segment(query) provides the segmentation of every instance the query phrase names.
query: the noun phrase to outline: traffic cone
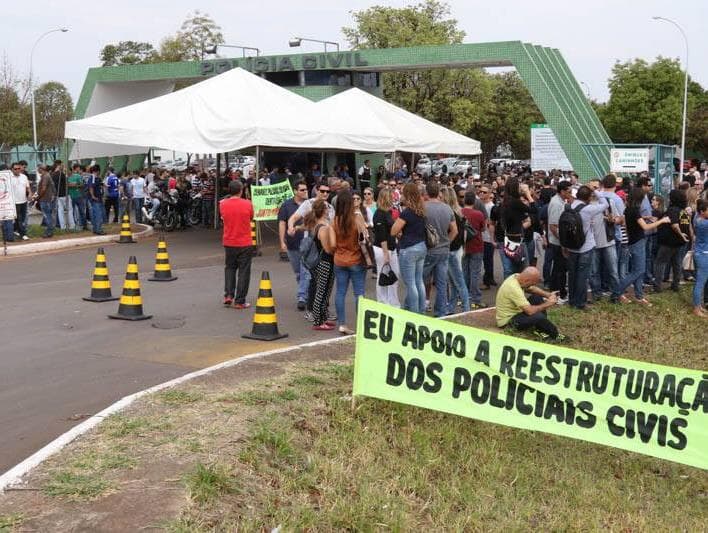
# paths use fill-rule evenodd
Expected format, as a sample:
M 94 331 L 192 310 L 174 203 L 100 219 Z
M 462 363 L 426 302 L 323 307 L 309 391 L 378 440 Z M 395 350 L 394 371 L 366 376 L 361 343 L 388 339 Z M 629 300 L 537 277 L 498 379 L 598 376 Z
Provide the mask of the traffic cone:
M 259 290 L 255 313 L 253 321 L 252 332 L 249 334 L 243 334 L 242 337 L 248 339 L 270 341 L 286 337 L 289 334 L 281 334 L 278 330 L 277 319 L 275 311 L 275 303 L 272 294 L 272 288 L 268 271 L 263 271 L 259 286 Z
M 120 298 L 118 313 L 109 315 L 109 318 L 135 321 L 149 319 L 153 315 L 144 315 L 143 312 L 138 273 L 138 264 L 135 256 L 130 256 L 128 264 L 122 294 Z
M 172 276 L 166 242 L 161 238 L 158 243 L 154 272 L 153 276 L 147 279 L 150 281 L 172 281 L 177 279 L 177 276 Z
M 253 252 L 253 256 L 261 256 L 262 252 L 259 249 L 258 245 L 257 228 L 255 220 L 251 220 L 251 233 Z
M 83 300 L 95 302 L 101 302 L 118 300 L 118 297 L 113 297 L 111 291 L 109 276 L 104 248 L 98 248 L 96 258 L 94 271 L 91 286 L 91 293 L 89 297 L 83 297 Z
M 134 243 L 136 242 L 133 238 L 130 226 L 129 215 L 123 215 L 121 226 L 120 237 L 118 243 Z

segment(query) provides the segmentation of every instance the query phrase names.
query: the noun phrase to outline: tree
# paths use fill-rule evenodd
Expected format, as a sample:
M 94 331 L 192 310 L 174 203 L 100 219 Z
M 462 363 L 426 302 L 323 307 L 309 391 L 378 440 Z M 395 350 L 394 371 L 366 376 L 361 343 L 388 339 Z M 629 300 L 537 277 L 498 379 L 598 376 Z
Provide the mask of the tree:
M 206 55 L 205 49 L 212 45 L 224 44 L 224 40 L 221 27 L 207 14 L 197 10 L 182 23 L 181 28 L 177 35 L 181 42 L 185 52 L 186 60 L 203 60 Z
M 530 124 L 541 120 L 541 116 L 531 97 L 516 73 L 493 76 L 480 69 L 437 69 L 383 74 L 383 94 L 386 99 L 425 118 L 481 141 L 484 153 L 492 154 L 500 142 L 510 142 L 519 157 L 526 157 L 529 151 Z M 379 48 L 460 43 L 466 34 L 457 28 L 457 21 L 450 17 L 449 5 L 433 0 L 427 0 L 416 5 L 403 8 L 376 6 L 352 14 L 356 26 L 342 29 L 352 48 Z
M 103 67 L 110 66 L 132 64 L 153 63 L 157 57 L 157 53 L 152 44 L 147 42 L 127 41 L 121 41 L 116 44 L 109 44 L 103 47 L 99 56 Z
M 73 104 L 72 99 L 66 87 L 58 82 L 50 81 L 39 86 L 35 92 L 35 101 L 38 135 L 38 143 L 44 147 L 58 146 L 64 140 L 64 128 L 65 122 L 73 118 Z
M 15 71 L 6 54 L 0 56 L 0 145 L 14 146 L 28 142 L 32 139 L 30 109 L 27 102 L 28 90 L 28 80 L 22 80 L 16 75 Z
M 618 143 L 643 143 L 680 144 L 682 121 L 684 73 L 678 60 L 659 57 L 651 64 L 641 59 L 615 64 L 609 81 L 610 97 L 606 105 L 598 107 L 601 120 L 612 140 Z M 689 80 L 688 109 L 687 148 L 706 153 L 708 146 L 706 135 L 706 117 L 708 113 L 708 100 L 705 90 L 697 83 Z

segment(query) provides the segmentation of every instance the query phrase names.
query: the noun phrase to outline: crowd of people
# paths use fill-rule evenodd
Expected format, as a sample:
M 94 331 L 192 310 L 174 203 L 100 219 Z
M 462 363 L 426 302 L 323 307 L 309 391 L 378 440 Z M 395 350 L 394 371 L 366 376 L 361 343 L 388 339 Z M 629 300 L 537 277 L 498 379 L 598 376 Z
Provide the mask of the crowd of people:
M 610 175 L 581 184 L 573 172 L 532 172 L 525 168 L 513 168 L 502 174 L 433 176 L 426 180 L 415 173 L 385 174 L 361 192 L 353 189 L 351 181 L 337 176 L 317 179 L 314 186 L 301 180 L 294 184 L 295 196 L 281 207 L 279 219 L 280 247 L 290 260 L 297 282 L 297 305 L 317 330 L 337 329 L 344 334 L 351 331 L 344 315 L 343 303 L 350 281 L 355 298 L 363 294 L 367 276 L 367 247 L 370 243 L 377 300 L 418 313 L 432 310 L 436 317 L 485 307 L 483 292 L 498 283 L 494 271 L 495 253 L 501 265 L 502 279 L 510 287 L 501 287 L 496 300 L 498 325 L 534 329 L 541 338 L 564 338 L 548 320 L 544 311 L 551 305 L 568 305 L 582 312 L 600 300 L 651 307 L 646 291 L 661 292 L 670 278 L 670 288 L 677 292 L 681 284 L 694 281 L 693 313 L 705 317 L 708 244 L 708 202 L 701 175 L 688 175 L 669 193 L 667 206 L 645 173 L 631 180 Z M 302 262 L 302 241 L 311 236 L 322 259 L 310 270 Z M 327 312 L 327 301 L 334 282 L 336 315 Z M 529 291 L 531 298 L 518 298 Z
M 184 173 L 154 168 L 133 172 L 115 172 L 112 167 L 107 167 L 104 172 L 99 165 L 82 165 L 75 162 L 68 171 L 62 161 L 56 160 L 51 166 L 43 165 L 37 166 L 36 181 L 28 180 L 26 161 L 17 161 L 10 166 L 12 186 L 11 191 L 16 208 L 15 222 L 5 221 L 3 225 L 3 238 L 10 243 L 16 239 L 29 240 L 27 229 L 30 212 L 33 206 L 42 213 L 43 238 L 51 238 L 56 227 L 66 230 L 89 230 L 98 235 L 104 235 L 103 225 L 110 222 L 117 223 L 126 215 L 134 222 L 153 222 L 163 202 L 173 197 L 177 216 L 178 226 L 184 228 L 190 225 L 188 214 L 195 194 L 199 193 L 199 211 L 197 219 L 206 226 L 213 224 L 215 195 L 217 179 L 214 171 L 198 173 L 191 168 Z
M 326 176 L 315 163 L 305 175 L 293 175 L 285 168 L 262 169 L 257 179 L 254 168 L 230 170 L 218 179 L 215 172 L 148 170 L 122 174 L 74 164 L 68 176 L 59 160 L 50 168 L 39 166 L 36 191 L 31 190 L 22 161 L 11 165 L 17 220 L 2 225 L 6 240 L 25 239 L 28 203 L 35 198 L 44 216 L 45 235 L 51 236 L 54 226 L 91 228 L 100 235 L 104 220 L 118 221 L 125 212 L 138 222 L 155 217 L 166 194 L 176 194 L 181 225 L 190 224 L 185 214 L 195 193 L 201 197 L 201 223 L 213 225 L 215 195 L 229 194 L 219 207 L 227 250 L 225 304 L 246 307 L 251 255 L 227 248 L 250 248 L 250 185 L 290 181 L 294 195 L 279 208 L 278 229 L 281 254 L 290 262 L 296 281 L 295 302 L 315 329 L 351 333 L 345 305 L 350 285 L 355 299 L 363 294 L 368 277 L 375 279 L 377 300 L 418 313 L 430 311 L 438 317 L 497 304 L 497 325 L 533 329 L 543 338 L 563 338 L 544 314 L 549 305 L 568 305 L 580 311 L 605 298 L 614 303 L 652 307 L 646 291 L 661 292 L 668 281 L 675 292 L 681 284 L 694 281 L 693 313 L 706 317 L 708 266 L 708 202 L 702 174 L 691 172 L 669 192 L 666 205 L 645 173 L 632 180 L 609 175 L 581 184 L 575 172 L 532 172 L 526 166 L 505 167 L 499 175 L 490 167 L 482 175 L 461 173 L 423 177 L 397 163 L 394 172 L 380 167 L 374 174 L 367 160 L 352 179 L 345 164 Z M 224 202 L 237 196 L 239 208 L 225 216 Z M 484 292 L 503 282 L 494 303 Z M 495 278 L 495 254 L 501 266 L 502 279 Z M 227 218 L 238 219 L 238 231 Z M 334 288 L 334 314 L 329 298 Z

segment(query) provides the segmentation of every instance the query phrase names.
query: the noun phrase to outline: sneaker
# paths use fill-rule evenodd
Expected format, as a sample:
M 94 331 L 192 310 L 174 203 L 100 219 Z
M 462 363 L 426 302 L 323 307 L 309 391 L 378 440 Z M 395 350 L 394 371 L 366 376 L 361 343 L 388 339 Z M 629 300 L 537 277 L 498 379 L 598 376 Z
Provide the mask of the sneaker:
M 20 233 L 16 231 L 15 230 L 14 234 L 16 237 L 20 237 Z
M 342 325 L 343 326 L 339 326 L 338 330 L 340 334 L 345 335 L 353 335 L 354 333 L 355 332 L 346 326 Z
M 234 304 L 234 308 L 237 309 L 241 310 L 250 308 L 251 306 L 251 304 L 247 302 L 243 303 L 238 303 Z
M 320 325 L 316 325 L 312 327 L 312 330 L 319 331 L 330 331 L 336 328 L 335 327 L 335 326 L 325 322 L 326 323 Z
M 557 305 L 564 305 L 568 303 L 568 298 L 564 298 L 558 297 L 557 301 Z
M 303 316 L 306 320 L 310 322 L 314 322 L 314 317 L 312 312 L 310 311 L 305 311 L 305 312 L 303 315 Z
M 297 309 L 300 311 L 304 311 L 306 308 L 306 302 L 302 301 L 298 301 L 297 304 Z
M 544 332 L 538 331 L 539 330 L 534 330 L 534 335 L 543 341 L 545 341 L 549 339 L 550 337 L 550 335 Z
M 636 299 L 635 301 L 640 304 L 641 304 L 647 307 L 652 307 L 652 303 L 650 302 L 645 298 L 640 298 L 642 299 Z
M 473 310 L 483 309 L 487 308 L 487 305 L 483 303 L 479 302 L 481 303 L 474 303 L 470 304 L 470 309 Z
M 432 311 L 432 309 L 431 302 L 428 300 L 425 301 L 425 306 L 426 312 L 428 312 Z
M 568 342 L 570 339 L 570 337 L 561 333 L 558 333 L 558 334 L 553 340 L 557 342 Z
M 231 297 L 224 297 L 223 304 L 223 305 L 228 307 L 232 305 L 233 303 L 233 298 Z
M 22 240 L 27 241 L 31 239 L 27 236 L 27 235 L 23 235 L 22 238 Z

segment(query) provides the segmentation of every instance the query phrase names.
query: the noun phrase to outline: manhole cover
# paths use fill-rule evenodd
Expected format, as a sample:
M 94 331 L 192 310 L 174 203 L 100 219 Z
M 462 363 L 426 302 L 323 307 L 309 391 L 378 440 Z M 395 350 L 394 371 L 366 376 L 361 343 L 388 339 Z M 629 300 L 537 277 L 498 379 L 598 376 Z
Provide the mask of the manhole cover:
M 184 326 L 186 322 L 186 318 L 183 316 L 178 316 L 176 317 L 164 317 L 157 319 L 152 322 L 152 327 L 160 329 L 176 329 Z

